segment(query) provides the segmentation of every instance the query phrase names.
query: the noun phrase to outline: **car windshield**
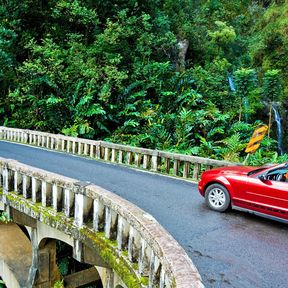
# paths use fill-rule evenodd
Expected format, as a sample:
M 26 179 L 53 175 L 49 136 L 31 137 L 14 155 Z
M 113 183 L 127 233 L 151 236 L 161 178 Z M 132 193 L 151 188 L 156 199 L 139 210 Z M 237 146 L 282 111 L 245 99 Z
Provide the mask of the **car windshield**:
M 247 175 L 250 176 L 258 173 L 267 169 L 269 169 L 269 166 L 272 168 L 275 165 L 270 166 L 272 165 L 267 165 L 268 166 L 264 165 L 266 166 L 263 166 L 249 172 L 248 173 Z M 283 163 L 285 164 L 279 164 L 279 165 L 275 167 L 275 169 L 269 171 L 271 172 L 278 169 L 284 169 L 288 167 L 288 163 Z
M 249 176 L 253 175 L 266 169 L 268 168 L 266 167 L 260 167 L 262 168 L 258 168 L 249 172 L 248 175 Z

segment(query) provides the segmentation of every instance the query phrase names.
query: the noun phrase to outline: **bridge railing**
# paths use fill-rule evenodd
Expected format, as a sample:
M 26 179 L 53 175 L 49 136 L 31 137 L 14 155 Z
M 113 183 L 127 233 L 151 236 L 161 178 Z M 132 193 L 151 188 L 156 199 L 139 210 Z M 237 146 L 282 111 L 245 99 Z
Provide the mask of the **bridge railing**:
M 80 183 L 75 180 L 22 164 L 16 161 L 0 158 L 0 201 L 8 207 L 12 207 L 38 220 L 50 225 L 49 217 L 56 219 L 67 234 L 72 233 L 71 226 L 78 231 L 82 231 L 85 235 L 92 235 L 91 239 L 97 239 L 99 232 L 112 243 L 115 250 L 115 255 L 120 255 L 128 264 L 138 278 L 141 284 L 132 287 L 150 287 L 173 288 L 203 287 L 200 276 L 195 266 L 181 247 L 164 229 L 153 217 L 134 205 L 114 194 L 97 186 L 86 183 Z M 27 137 L 26 133 L 21 131 L 17 134 L 9 134 L 9 139 L 16 137 Z M 114 261 L 110 262 L 106 259 L 117 273 L 117 266 Z M 28 142 L 31 136 L 34 142 L 34 135 L 38 138 L 41 134 L 28 134 Z M 100 254 L 105 252 L 100 249 Z M 53 137 L 46 135 L 45 137 Z
M 181 177 L 188 179 L 198 180 L 203 171 L 216 167 L 235 165 L 235 163 L 181 154 L 149 149 L 134 147 L 126 145 L 115 144 L 110 142 L 89 140 L 80 138 L 70 137 L 58 134 L 45 133 L 37 131 L 0 127 L 0 139 L 33 145 L 59 151 L 64 151 L 69 153 L 81 155 L 116 163 L 129 165 L 146 170 Z

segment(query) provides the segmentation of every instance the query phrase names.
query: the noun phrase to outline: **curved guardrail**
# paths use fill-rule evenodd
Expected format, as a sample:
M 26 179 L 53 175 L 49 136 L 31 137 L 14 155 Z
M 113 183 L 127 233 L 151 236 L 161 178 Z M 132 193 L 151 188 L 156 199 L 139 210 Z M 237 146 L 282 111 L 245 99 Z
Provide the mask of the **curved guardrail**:
M 91 248 L 98 249 L 99 254 L 116 273 L 121 276 L 124 283 L 129 287 L 146 287 L 173 288 L 203 287 L 199 273 L 191 260 L 180 246 L 153 217 L 134 205 L 114 194 L 95 185 L 87 183 L 80 183 L 76 180 L 62 176 L 22 164 L 16 161 L 0 158 L 0 202 L 4 203 L 7 208 L 11 207 L 62 231 L 76 239 L 90 243 Z M 5 138 L 12 140 L 16 137 L 23 137 L 24 141 L 32 139 L 31 144 L 38 140 L 42 143 L 38 134 L 28 134 L 22 131 L 12 134 L 6 131 Z M 55 145 L 60 145 L 52 136 L 48 143 Z M 73 141 L 70 139 L 60 138 L 64 141 Z M 86 141 L 78 142 L 88 146 Z M 46 135 L 40 137 L 51 137 Z M 35 139 L 33 135 L 38 135 Z
M 82 155 L 115 163 L 130 165 L 146 170 L 185 178 L 186 179 L 198 180 L 202 172 L 210 169 L 214 167 L 236 165 L 227 161 L 222 161 L 187 155 L 156 150 L 135 147 L 111 143 L 103 141 L 97 141 L 65 136 L 58 134 L 52 134 L 43 132 L 3 127 L 0 127 L 0 139 L 28 144 L 53 150 L 62 151 L 74 154 Z

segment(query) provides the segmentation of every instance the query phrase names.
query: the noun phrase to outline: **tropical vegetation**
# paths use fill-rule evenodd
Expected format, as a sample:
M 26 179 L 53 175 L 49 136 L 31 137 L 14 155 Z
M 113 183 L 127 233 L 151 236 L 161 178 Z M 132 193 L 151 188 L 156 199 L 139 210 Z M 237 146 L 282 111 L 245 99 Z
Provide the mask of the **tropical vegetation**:
M 249 159 L 250 163 L 257 165 L 264 162 L 282 161 L 288 158 L 284 154 L 287 143 L 288 75 L 288 0 L 249 0 L 235 1 L 221 0 L 157 0 L 153 1 L 133 0 L 124 1 L 76 0 L 11 0 L 0 2 L 0 125 L 46 131 L 94 139 L 100 139 L 155 149 L 170 150 L 187 154 L 234 161 L 244 161 L 244 148 L 256 126 L 262 123 L 271 125 L 269 136 L 265 138 L 260 149 Z M 276 108 L 281 118 L 281 128 L 284 132 L 282 141 L 277 135 Z

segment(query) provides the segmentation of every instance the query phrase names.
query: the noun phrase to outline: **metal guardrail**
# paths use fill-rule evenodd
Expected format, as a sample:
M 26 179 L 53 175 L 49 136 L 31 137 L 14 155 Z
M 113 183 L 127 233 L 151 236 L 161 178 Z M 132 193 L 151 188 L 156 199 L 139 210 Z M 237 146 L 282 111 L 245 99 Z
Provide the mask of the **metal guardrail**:
M 115 163 L 130 165 L 139 168 L 150 171 L 157 172 L 180 177 L 187 179 L 198 180 L 202 172 L 215 167 L 236 165 L 234 163 L 187 155 L 162 151 L 135 147 L 111 143 L 110 142 L 89 140 L 80 138 L 70 137 L 58 134 L 52 134 L 43 132 L 3 127 L 0 127 L 0 139 L 18 142 L 47 148 L 52 150 L 63 151 L 74 154 L 82 155 Z
M 197 269 L 182 248 L 164 229 L 154 218 L 134 205 L 114 194 L 97 186 L 89 184 L 84 185 L 72 179 L 22 164 L 16 161 L 0 158 L 0 199 L 8 208 L 12 207 L 32 217 L 49 225 L 49 216 L 56 221 L 65 223 L 65 233 L 70 233 L 74 229 L 79 235 L 85 231 L 85 235 L 92 235 L 90 240 L 99 242 L 99 232 L 103 234 L 105 238 L 114 243 L 110 248 L 116 255 L 121 255 L 129 269 L 133 269 L 137 279 L 132 286 L 127 284 L 127 287 L 191 288 L 193 287 L 200 288 L 204 287 Z M 76 142 L 78 147 L 85 146 L 77 150 L 85 153 L 99 151 L 99 146 L 95 142 L 76 139 L 42 133 L 34 133 L 15 129 L 9 130 L 1 128 L 1 138 L 26 143 L 44 145 L 50 148 L 61 147 L 67 149 L 72 144 L 72 150 Z M 113 260 L 110 264 L 117 274 L 117 266 Z M 44 217 L 42 211 L 47 212 Z M 125 147 L 121 150 L 130 148 Z M 142 282 L 144 277 L 146 281 Z

